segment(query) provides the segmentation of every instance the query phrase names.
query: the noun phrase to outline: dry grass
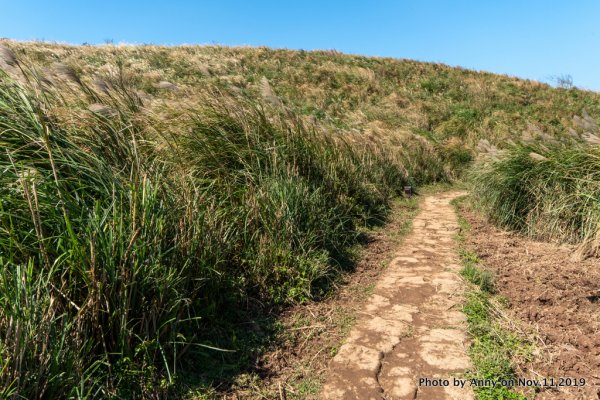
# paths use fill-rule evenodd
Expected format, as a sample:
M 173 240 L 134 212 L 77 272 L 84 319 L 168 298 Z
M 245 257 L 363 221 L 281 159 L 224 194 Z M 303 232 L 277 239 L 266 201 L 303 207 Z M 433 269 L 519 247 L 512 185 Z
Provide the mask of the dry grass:
M 234 364 L 234 374 L 245 368 L 264 343 L 241 339 L 222 316 L 246 314 L 250 304 L 274 305 L 308 301 L 331 291 L 340 272 L 352 259 L 348 249 L 357 241 L 358 229 L 385 221 L 392 198 L 399 195 L 404 184 L 419 185 L 457 178 L 476 156 L 475 146 L 484 138 L 483 148 L 501 154 L 525 129 L 554 140 L 597 140 L 589 130 L 600 113 L 600 95 L 575 89 L 554 89 L 540 83 L 439 65 L 402 60 L 348 56 L 337 53 L 206 46 L 78 46 L 0 41 L 0 65 L 7 75 L 0 75 L 0 169 L 0 265 L 3 269 L 0 309 L 0 394 L 37 398 L 136 396 L 149 398 L 169 395 L 183 366 L 203 365 L 198 374 L 219 382 L 218 372 Z M 214 348 L 235 346 L 237 353 L 215 353 Z
M 443 150 L 452 165 L 467 161 L 479 139 L 484 138 L 502 148 L 506 140 L 516 138 L 532 124 L 541 127 L 551 136 L 568 134 L 568 129 L 577 127 L 572 115 L 580 115 L 585 110 L 594 116 L 600 115 L 599 94 L 573 89 L 554 89 L 544 84 L 498 75 L 405 60 L 351 56 L 335 53 L 207 46 L 180 46 L 176 47 L 111 45 L 97 46 L 71 46 L 43 43 L 3 42 L 28 64 L 58 71 L 77 72 L 77 77 L 88 82 L 96 80 L 109 84 L 122 76 L 145 100 L 145 109 L 160 116 L 161 121 L 173 111 L 201 105 L 207 92 L 219 91 L 250 98 L 262 98 L 277 106 L 285 105 L 306 121 L 315 122 L 337 134 L 399 146 L 411 132 L 424 137 Z M 175 130 L 182 128 L 175 121 L 169 120 Z M 377 127 L 383 133 L 375 134 L 372 127 Z

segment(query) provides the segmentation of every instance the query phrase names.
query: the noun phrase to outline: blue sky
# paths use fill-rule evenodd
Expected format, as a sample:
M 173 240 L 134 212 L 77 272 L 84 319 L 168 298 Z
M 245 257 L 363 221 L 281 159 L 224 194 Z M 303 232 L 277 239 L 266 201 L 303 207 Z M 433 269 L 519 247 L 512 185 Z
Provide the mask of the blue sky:
M 181 0 L 161 1 L 148 0 L 54 1 L 0 0 L 0 37 L 24 40 L 36 39 L 72 43 L 103 43 L 108 39 L 125 43 L 259 45 L 298 49 L 334 49 L 348 53 L 424 60 L 513 75 L 549 82 L 553 76 L 571 75 L 576 86 L 600 91 L 600 0 L 519 0 L 469 0 L 357 1 L 353 0 L 255 1 L 185 1 Z

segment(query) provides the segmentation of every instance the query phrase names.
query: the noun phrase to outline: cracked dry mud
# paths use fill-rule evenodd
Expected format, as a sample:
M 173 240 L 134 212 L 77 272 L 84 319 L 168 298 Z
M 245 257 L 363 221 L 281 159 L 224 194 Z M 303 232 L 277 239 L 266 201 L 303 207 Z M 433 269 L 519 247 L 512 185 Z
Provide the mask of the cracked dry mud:
M 460 266 L 453 239 L 458 227 L 456 215 L 450 201 L 463 193 L 452 192 L 433 195 L 424 199 L 421 212 L 414 220 L 412 233 L 408 236 L 379 280 L 366 306 L 357 316 L 356 324 L 330 364 L 329 376 L 321 394 L 321 398 L 330 400 L 373 399 L 399 400 L 404 399 L 473 399 L 473 394 L 466 386 L 463 390 L 452 386 L 452 377 L 459 377 L 471 365 L 467 353 L 468 341 L 465 318 L 461 310 L 463 285 L 458 273 Z M 419 378 L 442 378 L 451 380 L 450 387 L 431 387 L 419 386 Z

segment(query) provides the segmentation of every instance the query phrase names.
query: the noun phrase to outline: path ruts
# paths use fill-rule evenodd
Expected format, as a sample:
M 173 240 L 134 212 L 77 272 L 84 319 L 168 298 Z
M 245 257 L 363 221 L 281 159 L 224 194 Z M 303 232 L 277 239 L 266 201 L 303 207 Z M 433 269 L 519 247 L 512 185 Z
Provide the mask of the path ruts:
M 424 199 L 421 211 L 414 221 L 412 233 L 408 236 L 379 280 L 365 308 L 358 314 L 356 322 L 348 337 L 331 363 L 329 376 L 321 394 L 321 398 L 334 400 L 375 399 L 397 400 L 406 399 L 472 399 L 473 395 L 468 388 L 461 389 L 452 386 L 452 377 L 459 377 L 470 365 L 470 360 L 466 352 L 468 345 L 464 315 L 461 311 L 462 295 L 462 282 L 458 274 L 460 268 L 453 237 L 458 228 L 457 219 L 450 201 L 463 193 L 453 192 L 433 195 Z M 450 380 L 450 387 L 433 387 L 419 386 L 419 378 L 444 378 Z

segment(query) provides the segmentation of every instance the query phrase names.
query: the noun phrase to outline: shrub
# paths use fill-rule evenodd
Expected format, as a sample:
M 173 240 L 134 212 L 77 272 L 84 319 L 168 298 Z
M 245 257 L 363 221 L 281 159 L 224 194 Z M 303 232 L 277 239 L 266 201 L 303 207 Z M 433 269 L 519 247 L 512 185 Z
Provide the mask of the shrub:
M 508 152 L 497 160 L 475 169 L 473 174 L 474 190 L 477 199 L 494 222 L 503 227 L 516 230 L 539 238 L 577 243 L 595 241 L 597 233 L 600 229 L 600 147 L 583 144 L 564 146 L 558 143 L 535 143 L 514 145 Z

